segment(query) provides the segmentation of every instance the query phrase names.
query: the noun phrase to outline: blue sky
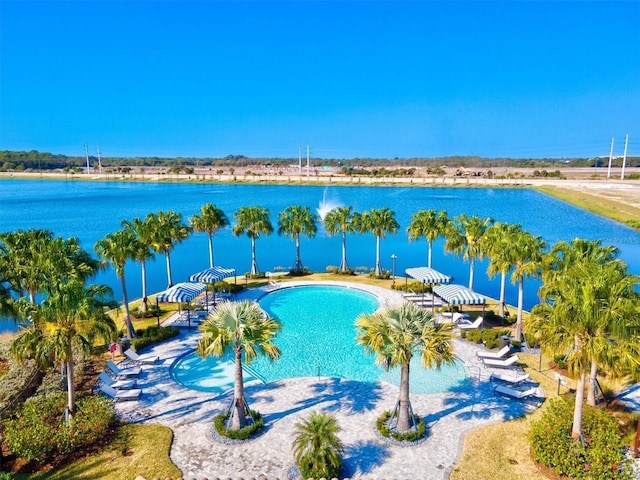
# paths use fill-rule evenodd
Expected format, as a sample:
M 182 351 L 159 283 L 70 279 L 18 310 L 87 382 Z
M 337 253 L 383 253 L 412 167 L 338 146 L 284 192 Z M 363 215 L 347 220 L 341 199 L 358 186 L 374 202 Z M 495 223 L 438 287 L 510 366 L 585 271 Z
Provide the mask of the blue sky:
M 473 155 L 523 157 L 608 156 L 611 137 L 616 137 L 615 154 L 622 154 L 625 133 L 630 135 L 629 154 L 640 155 L 640 1 L 509 1 L 505 2 L 419 1 L 405 2 L 269 1 L 25 1 L 0 1 L 0 149 L 47 151 L 82 156 L 86 142 L 93 154 L 98 143 L 104 156 L 155 156 L 214 157 L 230 155 L 296 157 L 300 146 L 310 145 L 312 156 L 331 158 Z

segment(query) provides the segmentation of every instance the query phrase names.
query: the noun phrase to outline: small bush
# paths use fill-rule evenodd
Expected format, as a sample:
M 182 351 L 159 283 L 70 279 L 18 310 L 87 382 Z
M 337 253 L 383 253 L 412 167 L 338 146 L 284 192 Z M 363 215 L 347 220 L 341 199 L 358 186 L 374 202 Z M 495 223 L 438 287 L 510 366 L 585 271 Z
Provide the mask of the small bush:
M 618 431 L 617 420 L 605 411 L 587 406 L 583 407 L 582 428 L 584 443 L 572 440 L 571 435 L 574 404 L 563 399 L 555 399 L 550 405 L 540 419 L 532 423 L 530 438 L 533 455 L 535 460 L 551 468 L 559 475 L 580 479 L 632 479 L 628 458 L 624 454 L 624 446 Z
M 21 410 L 14 419 L 6 420 L 5 426 L 4 440 L 11 451 L 17 456 L 27 460 L 43 463 L 54 454 L 67 454 L 86 446 L 90 445 L 102 437 L 115 417 L 115 410 L 112 401 L 100 396 L 91 396 L 79 398 L 77 402 L 77 412 L 71 429 L 67 427 L 63 414 L 66 406 L 66 394 L 62 393 L 45 397 L 33 398 L 25 402 Z
M 227 428 L 225 424 L 231 412 L 227 412 L 219 415 L 214 418 L 214 426 L 217 432 L 220 436 L 235 440 L 245 440 L 255 435 L 264 425 L 264 420 L 260 413 L 253 410 L 251 412 L 254 418 L 254 422 L 239 430 L 232 430 Z
M 401 432 L 393 430 L 389 428 L 389 422 L 391 418 L 391 411 L 385 411 L 378 419 L 376 423 L 377 430 L 386 438 L 390 437 L 400 442 L 412 442 L 423 438 L 426 430 L 426 425 L 423 419 L 416 415 L 414 415 L 414 423 L 417 423 L 417 428 L 414 430 L 410 430 L 406 432 Z
M 134 317 L 139 319 L 142 318 L 151 318 L 160 316 L 164 311 L 157 305 L 149 304 L 145 312 L 140 312 L 139 307 L 135 307 L 131 309 L 131 313 Z
M 148 328 L 136 330 L 137 338 L 131 339 L 131 345 L 136 351 L 140 350 L 149 345 L 161 342 L 169 338 L 176 337 L 179 333 L 179 329 L 175 327 L 167 327 L 149 326 Z
M 484 343 L 487 348 L 495 348 L 499 346 L 500 342 L 500 337 L 509 335 L 510 331 L 506 329 L 479 329 L 475 330 L 471 330 L 467 332 L 465 337 L 462 337 L 472 342 L 477 343 Z
M 567 367 L 566 366 L 565 355 L 558 355 L 554 356 L 553 361 L 558 369 L 563 370 Z
M 239 292 L 243 290 L 245 286 L 235 283 L 229 283 L 223 280 L 216 282 L 213 286 L 216 292 L 221 292 L 234 294 Z

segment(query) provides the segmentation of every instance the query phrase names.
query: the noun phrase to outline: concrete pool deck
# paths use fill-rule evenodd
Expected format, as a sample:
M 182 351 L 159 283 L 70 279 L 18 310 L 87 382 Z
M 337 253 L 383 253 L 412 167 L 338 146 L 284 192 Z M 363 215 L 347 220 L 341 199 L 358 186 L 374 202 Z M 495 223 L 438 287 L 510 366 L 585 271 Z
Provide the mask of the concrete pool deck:
M 233 391 L 217 394 L 190 390 L 174 382 L 169 368 L 181 356 L 195 348 L 200 335 L 196 328 L 182 330 L 179 336 L 154 347 L 151 351 L 162 360 L 155 366 L 144 365 L 138 384 L 144 391 L 139 401 L 117 403 L 119 417 L 132 422 L 158 424 L 171 428 L 174 434 L 170 457 L 186 478 L 257 478 L 261 475 L 271 478 L 286 479 L 294 461 L 291 446 L 295 424 L 315 410 L 329 412 L 335 416 L 342 430 L 339 435 L 345 447 L 343 477 L 384 479 L 447 478 L 460 456 L 463 439 L 467 432 L 480 426 L 521 416 L 535 408 L 535 404 L 508 399 L 494 394 L 495 384 L 489 380 L 493 369 L 481 367 L 476 355 L 477 346 L 457 339 L 454 345 L 456 353 L 469 368 L 470 379 L 452 391 L 429 395 L 411 394 L 414 411 L 425 418 L 428 428 L 428 439 L 415 447 L 401 447 L 384 443 L 374 432 L 375 419 L 384 411 L 394 406 L 398 393 L 398 387 L 381 382 L 374 384 L 327 377 L 297 378 L 264 384 L 255 382 L 245 386 L 245 393 L 251 408 L 260 411 L 265 419 L 265 430 L 257 439 L 240 445 L 229 446 L 213 441 L 209 434 L 214 416 L 229 407 Z M 378 295 L 382 306 L 390 306 L 402 300 L 399 292 L 359 284 L 357 287 Z M 256 298 L 267 292 L 255 289 L 238 298 Z

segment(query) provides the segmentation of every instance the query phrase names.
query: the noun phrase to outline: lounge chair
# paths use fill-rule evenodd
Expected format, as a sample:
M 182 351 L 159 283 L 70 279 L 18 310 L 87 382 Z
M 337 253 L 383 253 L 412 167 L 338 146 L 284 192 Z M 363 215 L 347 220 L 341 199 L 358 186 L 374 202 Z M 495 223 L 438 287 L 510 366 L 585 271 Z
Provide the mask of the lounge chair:
M 114 362 L 110 360 L 106 364 L 109 369 L 114 375 L 115 377 L 120 379 L 139 375 L 142 369 L 138 366 L 123 368 L 118 367 Z
M 116 402 L 120 401 L 137 400 L 142 392 L 143 391 L 139 389 L 121 390 L 117 390 L 107 385 L 103 384 L 100 387 L 101 391 L 111 398 Z
M 496 380 L 512 384 L 517 384 L 525 381 L 530 380 L 530 375 L 526 373 L 520 373 L 514 371 L 515 375 L 511 375 L 504 372 L 495 372 L 491 374 L 490 380 Z
M 130 380 L 115 380 L 109 376 L 106 372 L 102 371 L 99 375 L 99 380 L 105 385 L 109 386 L 115 390 L 126 389 L 132 389 L 136 387 L 136 379 Z
M 500 359 L 504 357 L 509 353 L 510 349 L 510 345 L 505 345 L 502 349 L 497 352 L 487 351 L 479 351 L 477 352 L 477 356 L 481 358 L 485 358 Z
M 149 355 L 138 355 L 136 351 L 134 351 L 131 347 L 124 352 L 124 354 L 128 359 L 137 364 L 154 364 L 160 361 L 159 356 Z
M 480 328 L 483 322 L 483 317 L 478 317 L 473 323 L 469 324 L 458 324 L 457 327 L 461 330 L 472 330 Z
M 494 394 L 498 394 L 510 397 L 518 400 L 525 399 L 529 397 L 537 397 L 538 390 L 538 386 L 534 386 L 526 390 L 518 390 L 502 385 L 498 385 L 494 390 Z
M 487 367 L 497 367 L 506 368 L 514 366 L 519 359 L 518 355 L 513 355 L 505 359 L 501 359 L 483 358 L 484 366 Z

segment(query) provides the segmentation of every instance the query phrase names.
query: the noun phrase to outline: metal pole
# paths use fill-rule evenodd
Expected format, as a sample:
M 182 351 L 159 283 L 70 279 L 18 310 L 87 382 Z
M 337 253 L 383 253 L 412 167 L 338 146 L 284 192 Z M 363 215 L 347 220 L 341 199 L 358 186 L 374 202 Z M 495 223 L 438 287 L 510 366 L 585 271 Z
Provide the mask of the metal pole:
M 614 138 L 612 138 L 611 142 L 609 160 L 607 175 L 607 178 L 610 178 L 611 174 L 611 169 L 613 154 L 614 142 Z
M 624 180 L 625 169 L 626 165 L 626 159 L 627 155 L 628 141 L 629 135 L 627 134 L 625 138 L 625 144 L 623 157 L 623 161 L 621 175 L 621 180 Z
M 392 283 L 395 284 L 395 265 L 396 259 L 397 257 L 395 253 L 391 255 L 392 261 Z

